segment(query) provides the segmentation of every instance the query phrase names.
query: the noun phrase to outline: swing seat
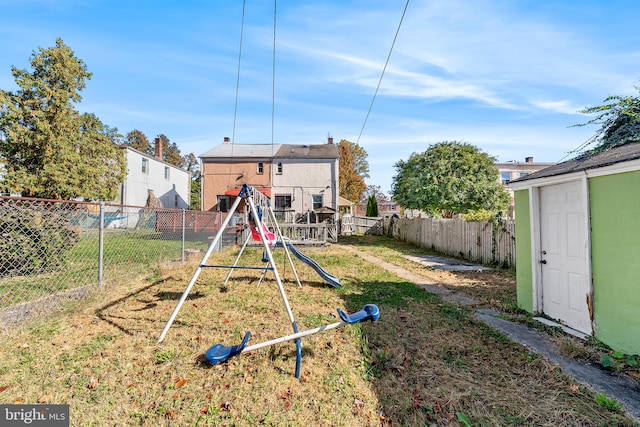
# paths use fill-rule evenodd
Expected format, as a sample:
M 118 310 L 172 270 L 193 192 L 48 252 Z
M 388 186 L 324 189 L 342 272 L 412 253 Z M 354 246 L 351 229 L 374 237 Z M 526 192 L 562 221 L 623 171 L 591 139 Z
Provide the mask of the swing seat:
M 340 317 L 342 321 L 349 324 L 353 324 L 367 320 L 376 321 L 378 320 L 380 315 L 379 310 L 377 306 L 373 304 L 366 304 L 363 309 L 357 312 L 352 314 L 348 314 L 339 308 L 337 310 Z
M 217 344 L 208 349 L 206 353 L 205 352 L 205 357 L 210 364 L 214 365 L 225 362 L 229 358 L 233 356 L 239 355 L 246 346 L 250 338 L 251 334 L 250 332 L 247 332 L 241 344 L 234 346 L 225 346 L 221 344 Z
M 380 310 L 378 310 L 378 306 L 374 304 L 366 304 L 361 310 L 355 313 L 351 314 L 346 313 L 340 309 L 338 309 L 338 314 L 343 322 L 353 325 L 354 323 L 363 322 L 366 320 L 370 320 L 374 322 L 380 318 Z

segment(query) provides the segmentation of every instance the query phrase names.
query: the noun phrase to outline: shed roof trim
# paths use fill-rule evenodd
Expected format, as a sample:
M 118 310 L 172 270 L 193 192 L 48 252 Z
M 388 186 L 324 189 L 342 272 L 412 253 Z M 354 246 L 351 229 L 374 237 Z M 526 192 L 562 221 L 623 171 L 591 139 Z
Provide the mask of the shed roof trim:
M 517 184 L 522 182 L 562 175 L 585 171 L 591 169 L 599 168 L 623 162 L 640 159 L 640 142 L 633 142 L 602 152 L 566 161 L 514 180 L 512 182 Z

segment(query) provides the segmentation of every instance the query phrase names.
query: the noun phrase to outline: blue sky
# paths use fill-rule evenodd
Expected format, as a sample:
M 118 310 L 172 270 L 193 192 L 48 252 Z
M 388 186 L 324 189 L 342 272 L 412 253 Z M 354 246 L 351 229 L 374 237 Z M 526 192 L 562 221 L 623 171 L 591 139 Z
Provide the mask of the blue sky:
M 276 143 L 307 144 L 326 143 L 327 136 L 359 143 L 367 152 L 371 178 L 366 181 L 390 193 L 395 163 L 440 141 L 455 140 L 474 144 L 500 161 L 523 161 L 528 155 L 541 162 L 557 162 L 595 133 L 597 126 L 570 127 L 589 119 L 578 110 L 600 104 L 609 95 L 637 95 L 640 73 L 640 2 L 633 0 L 555 0 L 411 0 L 371 113 L 358 140 L 405 6 L 405 0 L 288 0 L 277 2 L 274 76 L 274 1 L 246 0 L 239 82 L 237 78 L 243 1 L 49 0 L 0 0 L 0 89 L 16 90 L 10 66 L 30 70 L 29 59 L 35 50 L 54 46 L 59 36 L 93 72 L 77 110 L 96 114 L 103 122 L 124 134 L 138 128 L 151 139 L 163 133 L 185 153 L 201 154 L 221 143 L 225 136 L 234 137 L 234 143 Z

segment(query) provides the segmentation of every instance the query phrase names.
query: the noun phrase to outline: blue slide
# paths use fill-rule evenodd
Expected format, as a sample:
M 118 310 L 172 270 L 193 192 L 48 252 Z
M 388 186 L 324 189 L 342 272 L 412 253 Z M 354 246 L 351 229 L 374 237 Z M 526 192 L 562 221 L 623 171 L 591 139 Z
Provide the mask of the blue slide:
M 286 242 L 287 248 L 301 261 L 308 265 L 316 271 L 321 278 L 334 287 L 341 287 L 341 284 L 338 278 L 327 272 L 319 265 L 312 259 L 304 254 L 298 251 L 291 242 Z M 279 240 L 276 246 L 281 246 L 282 244 Z

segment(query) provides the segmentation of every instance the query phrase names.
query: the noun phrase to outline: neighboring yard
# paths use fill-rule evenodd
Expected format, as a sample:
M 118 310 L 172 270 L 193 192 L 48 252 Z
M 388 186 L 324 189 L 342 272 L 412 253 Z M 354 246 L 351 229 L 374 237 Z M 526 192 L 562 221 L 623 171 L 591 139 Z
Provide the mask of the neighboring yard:
M 195 264 L 151 272 L 148 281 L 107 288 L 103 294 L 69 308 L 68 313 L 3 335 L 0 350 L 0 403 L 68 403 L 71 407 L 71 425 L 149 425 L 398 426 L 450 425 L 483 426 L 636 426 L 621 412 L 615 401 L 604 400 L 562 373 L 559 369 L 476 320 L 469 309 L 450 304 L 335 245 L 325 250 L 300 249 L 331 273 L 340 278 L 344 287 L 337 290 L 327 285 L 306 265 L 295 263 L 304 287 L 295 286 L 289 266 L 284 268 L 282 249 L 275 252 L 281 275 L 289 279 L 285 287 L 301 331 L 337 321 L 336 307 L 357 311 L 366 303 L 378 304 L 381 314 L 379 322 L 349 326 L 303 338 L 302 378 L 294 378 L 295 344 L 285 343 L 241 355 L 220 366 L 210 367 L 201 356 L 215 343 L 238 344 L 246 331 L 252 331 L 251 345 L 293 332 L 271 274 L 260 284 L 257 270 L 237 270 L 226 288 L 222 286 L 227 270 L 204 270 L 162 345 L 155 341 L 193 273 Z M 402 258 L 403 253 L 425 253 L 390 239 L 364 236 L 340 240 L 424 276 L 428 280 L 454 286 L 484 305 L 527 319 L 515 309 L 515 278 L 504 272 L 462 273 L 436 273 Z M 241 260 L 243 265 L 262 266 L 260 249 L 247 249 Z M 578 357 L 588 357 L 589 348 L 569 340 L 564 347 Z M 215 254 L 211 264 L 232 264 L 236 250 Z

